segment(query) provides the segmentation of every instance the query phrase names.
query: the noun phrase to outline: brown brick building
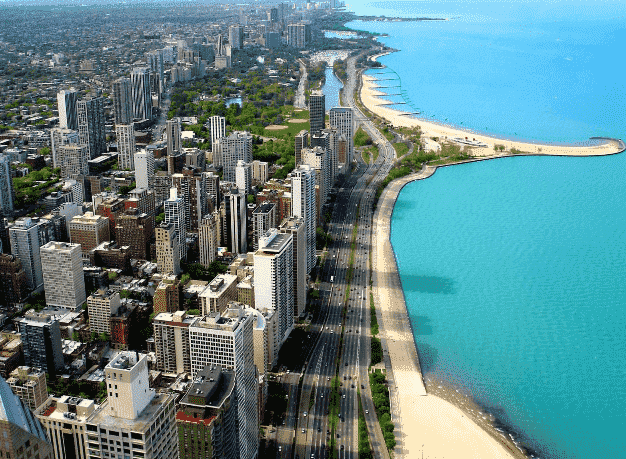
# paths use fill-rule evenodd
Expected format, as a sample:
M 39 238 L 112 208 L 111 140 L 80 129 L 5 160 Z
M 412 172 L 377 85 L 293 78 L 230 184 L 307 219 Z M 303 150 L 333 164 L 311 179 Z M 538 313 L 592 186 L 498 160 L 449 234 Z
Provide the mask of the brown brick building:
M 140 213 L 137 209 L 131 208 L 118 217 L 116 227 L 117 241 L 120 246 L 128 246 L 132 259 L 151 260 L 152 258 L 150 252 L 150 243 L 154 236 L 154 217 L 145 213 Z
M 22 267 L 21 261 L 13 255 L 7 254 L 0 254 L 0 304 L 7 305 L 21 302 L 26 296 L 27 292 L 26 275 Z

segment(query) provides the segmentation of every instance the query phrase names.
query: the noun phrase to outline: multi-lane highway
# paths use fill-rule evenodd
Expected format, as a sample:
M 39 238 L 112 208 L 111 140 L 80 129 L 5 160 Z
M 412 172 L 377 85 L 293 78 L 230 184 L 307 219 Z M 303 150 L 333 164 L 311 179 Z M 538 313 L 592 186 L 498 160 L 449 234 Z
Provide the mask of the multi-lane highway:
M 295 428 L 295 450 L 291 450 L 290 445 L 282 444 L 278 456 L 284 459 L 329 458 L 329 449 L 333 446 L 338 450 L 340 459 L 350 459 L 359 456 L 357 448 L 359 392 L 362 400 L 374 455 L 383 459 L 388 456 L 374 412 L 368 381 L 368 367 L 370 362 L 369 315 L 369 258 L 373 207 L 377 186 L 386 176 L 395 157 L 393 146 L 359 110 L 353 99 L 358 73 L 355 69 L 356 56 L 348 60 L 348 80 L 343 91 L 343 103 L 354 110 L 355 124 L 360 124 L 378 146 L 380 153 L 374 164 L 365 164 L 359 157 L 352 173 L 347 175 L 345 181 L 336 186 L 336 197 L 329 229 L 333 241 L 326 256 L 321 275 L 319 311 L 315 315 L 311 330 L 316 342 L 305 366 Z M 336 375 L 339 385 L 335 403 L 331 404 L 333 393 L 331 386 Z M 295 413 L 289 413 L 286 420 L 291 421 Z M 331 407 L 337 407 L 337 411 L 330 412 Z

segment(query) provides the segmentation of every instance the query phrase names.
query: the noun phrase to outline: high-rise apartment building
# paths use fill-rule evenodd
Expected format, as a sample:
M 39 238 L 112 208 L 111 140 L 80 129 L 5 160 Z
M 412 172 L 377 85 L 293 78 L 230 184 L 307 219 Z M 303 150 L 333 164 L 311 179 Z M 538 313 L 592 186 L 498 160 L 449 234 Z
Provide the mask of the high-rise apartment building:
M 219 274 L 214 278 L 199 296 L 201 307 L 201 312 L 203 316 L 215 312 L 222 313 L 226 310 L 229 303 L 237 300 L 237 287 L 238 279 L 236 275 L 230 274 Z
M 41 368 L 52 376 L 55 376 L 64 369 L 64 360 L 62 351 L 60 327 L 58 319 L 51 316 L 33 311 L 29 311 L 22 319 L 18 320 L 24 355 L 24 360 L 26 365 L 32 367 Z
M 44 429 L 38 420 L 29 409 L 11 389 L 4 379 L 0 377 L 0 419 L 0 436 L 3 440 L 0 444 L 0 455 L 6 459 L 21 458 L 54 459 L 52 447 Z
M 183 199 L 185 212 L 185 227 L 187 231 L 195 231 L 199 228 L 202 218 L 209 210 L 209 201 L 207 193 L 207 184 L 208 174 L 204 172 L 200 173 L 196 170 L 192 169 L 184 168 L 181 174 L 172 174 L 172 187 L 177 189 L 178 196 Z
M 211 139 L 212 150 L 214 157 L 214 161 L 215 163 L 216 145 L 216 141 L 221 138 L 226 137 L 226 121 L 225 117 L 216 115 L 209 118 Z
M 259 239 L 268 231 L 272 228 L 277 227 L 277 208 L 275 204 L 271 202 L 265 202 L 257 207 L 252 213 L 253 233 L 253 250 L 255 251 L 259 249 Z
M 40 229 L 41 221 L 27 217 L 17 220 L 9 229 L 9 234 L 11 245 L 11 252 L 20 260 L 23 269 L 26 275 L 26 284 L 30 290 L 36 290 L 43 285 L 43 275 L 40 254 L 40 247 L 50 241 L 45 232 Z
M 186 214 L 187 210 L 183 198 L 178 195 L 178 190 L 175 188 L 170 188 L 170 198 L 165 201 L 164 202 L 165 223 L 168 224 L 170 223 L 174 225 L 178 241 L 179 259 L 182 261 L 186 259 L 187 250 L 186 241 Z
M 250 307 L 245 309 L 253 314 L 254 322 L 253 334 L 254 338 L 254 346 L 255 364 L 260 374 L 266 375 L 277 363 L 281 343 L 279 339 L 278 324 L 278 314 L 276 310 L 272 308 L 261 307 L 258 309 Z
M 93 97 L 80 100 L 77 103 L 79 142 L 84 145 L 87 145 L 89 153 L 89 158 L 92 159 L 107 151 L 106 150 L 105 111 L 104 107 L 105 102 L 103 97 Z
M 243 48 L 244 38 L 244 27 L 240 25 L 231 25 L 229 28 L 229 43 L 232 49 L 239 49 Z
M 178 235 L 174 223 L 163 223 L 155 228 L 157 263 L 158 270 L 162 273 L 171 273 L 175 275 L 180 274 L 180 253 Z
M 293 239 L 291 234 L 281 233 L 276 229 L 272 229 L 259 239 L 259 248 L 254 255 L 255 277 L 255 306 L 260 307 L 272 308 L 277 312 L 279 338 L 281 344 L 285 341 L 293 329 L 294 325 L 293 263 Z
M 25 299 L 27 292 L 27 283 L 26 274 L 23 270 L 21 260 L 14 255 L 2 253 L 0 256 L 0 304 L 7 305 L 12 305 L 20 302 Z
M 248 163 L 252 161 L 252 136 L 249 132 L 235 131 L 227 137 L 217 139 L 217 154 L 219 158 L 219 164 L 223 166 L 223 180 L 229 182 L 235 182 L 236 178 L 235 173 L 235 169 L 237 164 L 240 160 Z M 216 158 L 216 153 L 214 149 L 214 162 Z
M 134 154 L 135 178 L 137 188 L 142 188 L 151 189 L 154 184 L 155 167 L 154 164 L 154 151 L 143 149 Z
M 345 163 L 349 165 L 352 161 L 354 156 L 354 139 L 353 141 L 354 131 L 353 112 L 351 108 L 345 107 L 333 107 L 330 111 L 329 123 L 331 127 L 337 130 L 339 136 L 344 135 L 347 142 L 347 147 Z
M 185 311 L 177 311 L 175 312 L 163 312 L 156 315 L 153 320 L 154 339 L 155 343 L 156 365 L 157 369 L 166 373 L 177 374 L 185 373 L 191 375 L 191 364 L 189 342 L 189 328 L 198 318 L 194 316 L 187 316 Z
M 305 48 L 309 43 L 311 39 L 311 28 L 310 24 L 302 23 L 295 23 L 293 24 L 289 24 L 287 28 L 288 32 L 288 44 L 289 46 L 301 49 Z
M 197 374 L 185 395 L 181 400 L 179 410 L 176 416 L 177 420 L 179 437 L 179 459 L 194 459 L 198 458 L 213 459 L 237 459 L 239 451 L 239 439 L 237 426 L 238 406 L 235 372 L 218 366 L 204 367 Z
M 227 196 L 230 212 L 230 236 L 231 246 L 230 248 L 232 253 L 247 253 L 247 219 L 246 196 L 240 192 L 237 188 L 233 188 Z
M 316 171 L 316 184 L 319 189 L 319 202 L 317 208 L 318 214 L 318 218 L 321 218 L 321 207 L 326 201 L 331 188 L 330 167 L 327 151 L 323 147 L 316 146 L 316 147 L 304 149 L 302 151 L 302 158 L 303 164 L 311 166 Z
M 111 240 L 110 233 L 110 221 L 106 217 L 99 215 L 95 215 L 91 212 L 87 212 L 83 215 L 78 215 L 72 218 L 70 225 L 70 238 L 73 243 L 80 245 L 83 253 L 87 253 L 91 250 L 103 243 Z
M 87 299 L 90 331 L 99 334 L 105 334 L 110 337 L 111 335 L 111 316 L 116 314 L 120 306 L 121 302 L 119 292 L 101 289 L 91 294 Z
M 321 90 L 313 90 L 309 98 L 310 120 L 311 135 L 319 134 L 325 127 L 325 96 Z
M 78 131 L 69 129 L 61 128 L 54 128 L 50 130 L 51 142 L 51 150 L 53 162 L 53 167 L 60 167 L 58 155 L 59 155 L 59 150 L 62 146 L 69 145 L 74 145 L 79 143 L 79 138 Z
M 199 256 L 200 262 L 203 266 L 208 267 L 216 259 L 218 243 L 219 223 L 219 212 L 216 211 L 205 215 L 199 228 Z
M 192 375 L 195 377 L 204 368 L 218 365 L 235 372 L 236 392 L 238 403 L 238 447 L 237 457 L 241 459 L 254 459 L 258 453 L 258 387 L 255 374 L 253 338 L 253 316 L 242 307 L 228 308 L 224 313 L 213 313 L 200 319 L 189 327 Z
M 129 78 L 123 77 L 113 81 L 113 93 L 114 115 L 115 124 L 126 125 L 131 124 L 133 120 L 133 109 L 132 100 L 131 83 Z
M 57 103 L 59 115 L 59 124 L 60 128 L 65 129 L 78 130 L 77 106 L 78 92 L 72 89 L 70 90 L 63 90 L 57 93 Z
M 252 169 L 250 164 L 240 160 L 237 163 L 235 170 L 235 182 L 237 187 L 242 193 L 246 195 L 250 192 L 252 179 Z
M 134 158 L 136 147 L 134 123 L 124 125 L 119 124 L 115 126 L 116 136 L 118 148 L 118 165 L 120 170 L 133 170 L 135 167 L 134 162 Z
M 257 160 L 253 160 L 251 164 L 252 172 L 252 180 L 253 184 L 259 185 L 263 185 L 268 179 L 268 164 L 269 163 Z
M 15 196 L 12 179 L 11 171 L 10 156 L 0 155 L 0 212 L 4 215 L 11 216 L 14 211 L 14 200 Z
M 164 59 L 163 50 L 155 50 L 147 53 L 146 56 L 147 63 L 151 73 L 152 92 L 157 95 L 159 102 L 161 94 L 164 92 Z
M 128 246 L 133 259 L 144 260 L 150 260 L 150 242 L 154 234 L 154 217 L 145 213 L 141 213 L 136 209 L 131 208 L 117 218 L 116 229 L 117 241 L 120 246 Z
M 155 394 L 155 390 L 149 387 L 149 375 L 147 363 L 147 355 L 129 351 L 122 351 L 105 368 L 105 381 L 108 393 L 107 400 L 86 420 L 87 445 L 90 459 L 103 457 L 155 459 L 178 459 L 178 444 L 175 415 L 175 395 L 163 393 Z
M 316 174 L 314 169 L 307 165 L 301 165 L 291 173 L 292 189 L 292 215 L 303 220 L 305 228 L 307 258 L 306 271 L 309 275 L 316 263 L 316 224 L 317 220 L 316 197 L 315 187 L 316 179 Z
M 181 151 L 181 131 L 180 120 L 181 119 L 177 118 L 166 121 L 167 152 L 168 155 L 172 155 Z
M 61 170 L 61 177 L 64 179 L 70 179 L 78 175 L 89 175 L 89 164 L 90 156 L 88 144 L 69 144 L 61 146 L 56 149 L 57 165 Z
M 146 67 L 134 68 L 131 74 L 131 92 L 133 112 L 133 117 L 140 120 L 152 118 L 152 104 L 150 74 L 150 70 Z
M 279 229 L 280 232 L 290 234 L 293 239 L 293 271 L 294 319 L 303 314 L 306 307 L 307 293 L 307 274 L 306 270 L 307 262 L 307 244 L 304 220 L 296 217 L 291 217 L 282 223 Z
M 220 184 L 220 176 L 213 172 L 205 172 L 206 190 L 211 207 L 214 210 L 218 208 L 221 201 Z
M 81 248 L 80 244 L 51 241 L 40 248 L 40 252 L 47 305 L 73 310 L 80 308 L 86 302 L 86 297 Z
M 105 217 L 109 220 L 109 224 L 110 240 L 116 240 L 116 219 L 126 211 L 126 201 L 115 194 L 107 193 L 103 193 L 92 197 L 92 201 L 93 209 L 95 209 L 95 214 Z
M 308 143 L 309 131 L 303 130 L 296 135 L 295 140 L 295 166 L 297 167 L 302 163 L 301 154 L 301 150 L 308 147 Z
M 7 382 L 15 394 L 28 406 L 30 410 L 34 411 L 46 401 L 48 397 L 45 372 L 38 368 L 33 368 L 26 366 L 20 366 L 11 372 L 11 375 Z

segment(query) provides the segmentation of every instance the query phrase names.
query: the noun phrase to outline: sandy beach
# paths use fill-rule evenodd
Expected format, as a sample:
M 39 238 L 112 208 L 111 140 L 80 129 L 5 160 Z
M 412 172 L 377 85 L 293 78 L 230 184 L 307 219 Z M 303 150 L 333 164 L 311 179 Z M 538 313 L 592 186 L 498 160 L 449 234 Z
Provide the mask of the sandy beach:
M 514 148 L 524 153 L 531 154 L 570 156 L 594 156 L 614 154 L 621 151 L 620 144 L 616 141 L 604 141 L 598 145 L 558 145 L 524 142 L 505 139 L 489 136 L 482 133 L 476 133 L 456 127 L 448 126 L 435 122 L 418 119 L 412 116 L 408 116 L 397 110 L 392 109 L 383 104 L 389 103 L 380 97 L 386 94 L 377 90 L 376 78 L 368 75 L 362 75 L 363 84 L 360 93 L 362 103 L 370 111 L 384 118 L 394 126 L 403 127 L 420 127 L 425 137 L 437 137 L 441 140 L 452 141 L 453 138 L 460 138 L 484 143 L 488 147 L 472 147 L 472 155 L 477 156 L 494 156 L 494 145 L 503 145 L 508 152 Z
M 423 454 L 423 458 L 468 459 L 519 459 L 527 457 L 508 437 L 495 429 L 494 419 L 485 413 L 468 398 L 441 384 L 423 381 L 419 360 L 407 312 L 394 254 L 389 238 L 391 215 L 399 192 L 406 183 L 430 177 L 437 168 L 430 166 L 419 172 L 392 182 L 382 194 L 374 217 L 372 266 L 374 279 L 373 288 L 380 328 L 388 353 L 391 366 L 391 374 L 388 373 L 392 410 L 392 419 L 396 428 L 397 445 L 393 457 L 418 458 Z

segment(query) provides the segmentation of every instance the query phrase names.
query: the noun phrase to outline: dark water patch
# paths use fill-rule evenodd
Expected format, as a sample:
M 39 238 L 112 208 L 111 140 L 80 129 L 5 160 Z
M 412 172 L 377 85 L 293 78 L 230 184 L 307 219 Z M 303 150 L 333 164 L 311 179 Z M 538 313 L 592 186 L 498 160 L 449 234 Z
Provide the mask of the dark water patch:
M 402 276 L 402 286 L 405 292 L 415 292 L 437 294 L 455 294 L 455 283 L 453 279 L 440 276 L 416 275 L 412 275 L 408 275 Z

